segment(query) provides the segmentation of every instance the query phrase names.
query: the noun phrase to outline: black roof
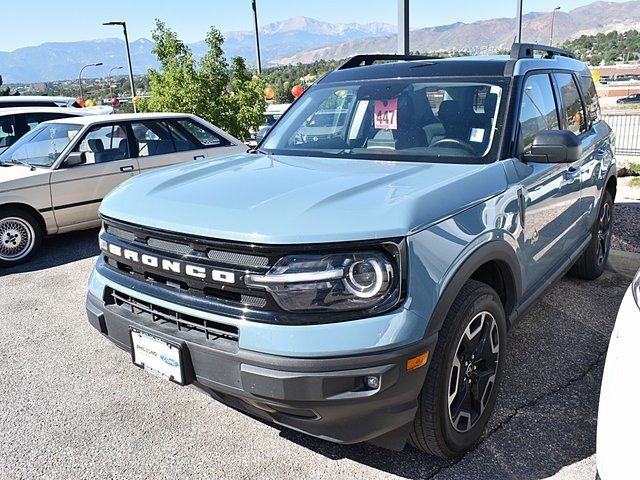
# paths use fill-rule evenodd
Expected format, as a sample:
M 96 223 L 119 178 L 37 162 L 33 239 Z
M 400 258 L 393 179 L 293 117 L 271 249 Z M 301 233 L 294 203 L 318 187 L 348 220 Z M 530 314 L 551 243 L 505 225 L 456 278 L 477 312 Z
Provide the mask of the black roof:
M 582 71 L 588 67 L 577 60 L 574 54 L 566 50 L 551 46 L 526 43 L 514 43 L 509 56 L 481 56 L 450 58 L 446 59 L 416 55 L 384 54 L 357 55 L 349 59 L 334 71 L 322 78 L 319 82 L 335 82 L 380 79 L 401 78 L 448 77 L 493 77 L 497 76 L 508 77 L 513 75 L 517 63 L 521 60 L 536 60 L 536 52 L 541 54 L 538 59 L 546 60 L 553 59 L 562 62 L 563 66 Z M 391 62 L 378 64 L 374 62 Z
M 479 56 L 477 57 L 467 57 L 406 61 L 359 66 L 335 70 L 321 79 L 321 83 L 392 78 L 431 77 L 460 77 L 479 76 L 483 77 L 498 76 L 504 76 L 506 63 L 511 59 L 507 56 Z

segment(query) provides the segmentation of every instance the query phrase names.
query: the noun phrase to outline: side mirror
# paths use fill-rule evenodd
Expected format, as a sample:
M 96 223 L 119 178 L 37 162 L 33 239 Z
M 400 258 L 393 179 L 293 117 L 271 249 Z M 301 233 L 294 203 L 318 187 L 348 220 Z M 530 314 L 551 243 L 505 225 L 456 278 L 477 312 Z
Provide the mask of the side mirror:
M 261 128 L 260 128 L 258 132 L 256 133 L 255 138 L 255 139 L 258 145 L 259 144 L 270 130 L 271 130 L 271 126 L 265 126 Z
M 64 163 L 65 167 L 72 167 L 86 163 L 86 156 L 85 152 L 71 152 L 67 157 Z
M 528 162 L 541 163 L 572 163 L 578 161 L 582 155 L 582 145 L 579 137 L 572 132 L 565 130 L 547 130 L 539 132 L 535 137 L 530 153 L 524 156 L 524 160 Z

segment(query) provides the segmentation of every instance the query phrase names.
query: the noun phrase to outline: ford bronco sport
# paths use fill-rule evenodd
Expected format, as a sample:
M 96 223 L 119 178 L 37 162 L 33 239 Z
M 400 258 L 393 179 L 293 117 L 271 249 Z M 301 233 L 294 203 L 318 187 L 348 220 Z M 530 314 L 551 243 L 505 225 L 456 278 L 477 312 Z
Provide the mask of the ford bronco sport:
M 507 332 L 547 287 L 570 269 L 579 277 L 593 280 L 602 273 L 609 250 L 616 181 L 612 130 L 601 118 L 594 84 L 588 68 L 563 49 L 516 43 L 510 56 L 446 59 L 382 55 L 357 56 L 319 80 L 296 101 L 252 152 L 181 165 L 142 175 L 120 186 L 102 202 L 101 254 L 89 282 L 87 309 L 90 323 L 119 347 L 130 352 L 134 363 L 181 385 L 192 384 L 228 405 L 316 437 L 340 443 L 369 442 L 398 450 L 408 442 L 427 453 L 448 457 L 460 456 L 478 441 L 493 410 L 504 367 Z

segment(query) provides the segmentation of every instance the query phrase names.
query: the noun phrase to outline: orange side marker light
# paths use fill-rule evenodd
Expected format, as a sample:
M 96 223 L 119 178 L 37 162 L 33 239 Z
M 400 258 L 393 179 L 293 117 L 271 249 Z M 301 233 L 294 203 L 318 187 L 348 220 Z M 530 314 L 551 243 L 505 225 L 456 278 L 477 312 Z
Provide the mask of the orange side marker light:
M 411 358 L 407 360 L 407 364 L 406 367 L 408 373 L 419 368 L 426 365 L 429 356 L 429 352 L 425 352 L 421 354 Z

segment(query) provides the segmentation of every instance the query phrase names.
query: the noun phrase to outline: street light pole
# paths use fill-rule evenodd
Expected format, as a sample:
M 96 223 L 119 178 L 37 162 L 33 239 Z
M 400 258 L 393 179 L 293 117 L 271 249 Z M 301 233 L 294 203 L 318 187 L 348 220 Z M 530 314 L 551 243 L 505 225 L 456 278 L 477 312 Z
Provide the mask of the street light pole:
M 517 32 L 517 43 L 521 43 L 522 41 L 523 16 L 523 0 L 517 0 L 517 25 L 518 23 Z
M 109 85 L 109 93 L 110 97 L 113 97 L 112 84 L 112 78 L 111 80 L 112 72 L 115 70 L 119 70 L 124 68 L 121 66 L 114 66 L 116 67 L 112 67 L 109 71 L 108 77 Z
M 260 52 L 259 35 L 258 22 L 257 11 L 256 0 L 252 0 L 252 7 L 254 19 L 255 37 L 256 52 L 257 62 L 257 71 L 259 75 L 261 72 L 261 57 Z
M 551 26 L 550 33 L 550 46 L 553 46 L 553 41 L 554 27 L 555 17 L 556 11 L 558 11 L 562 8 L 559 6 L 557 6 L 552 12 Z
M 119 25 L 123 27 L 126 50 L 128 63 L 129 75 L 131 87 L 131 101 L 133 105 L 133 109 L 134 113 L 137 113 L 136 105 L 134 100 L 136 96 L 132 66 L 130 50 L 126 25 L 126 22 L 122 21 L 112 21 L 103 23 L 104 26 Z
M 398 38 L 397 53 L 401 55 L 409 55 L 410 51 L 410 40 L 409 17 L 409 0 L 398 0 Z
M 84 104 L 84 96 L 82 84 L 82 74 L 85 68 L 90 67 L 96 67 L 101 66 L 104 64 L 101 62 L 96 62 L 98 63 L 93 63 L 84 65 L 80 70 L 78 78 L 79 80 L 80 93 L 80 97 Z

